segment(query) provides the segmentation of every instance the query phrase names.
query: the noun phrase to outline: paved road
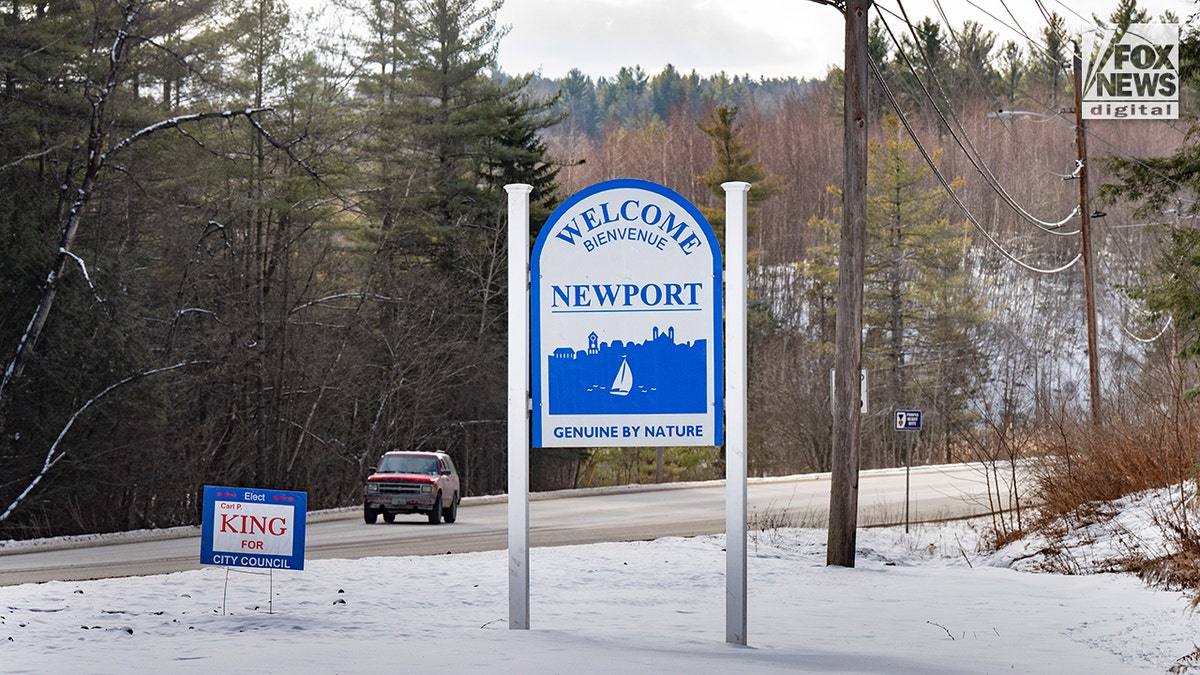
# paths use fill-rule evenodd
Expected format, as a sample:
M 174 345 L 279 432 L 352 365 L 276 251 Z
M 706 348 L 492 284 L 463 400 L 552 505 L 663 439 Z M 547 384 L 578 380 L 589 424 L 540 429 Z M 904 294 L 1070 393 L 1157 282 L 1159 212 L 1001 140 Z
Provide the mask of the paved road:
M 530 504 L 530 542 L 535 547 L 719 533 L 725 531 L 725 486 L 721 482 L 571 491 L 535 494 Z M 199 568 L 199 528 L 174 528 L 161 531 L 139 532 L 72 541 L 0 542 L 0 585 L 156 574 Z M 507 548 L 507 509 L 502 497 L 465 500 L 456 523 L 430 526 L 424 516 L 398 516 L 395 524 L 364 525 L 360 509 L 308 514 L 306 560 L 377 556 L 432 555 Z M 996 489 L 989 490 L 983 470 L 978 465 L 914 468 L 911 473 L 909 517 L 913 523 L 990 513 Z M 752 531 L 782 526 L 824 527 L 828 519 L 829 475 L 816 475 L 751 480 L 748 488 L 749 502 L 748 528 Z M 859 490 L 859 524 L 863 526 L 904 523 L 905 471 L 862 472 Z

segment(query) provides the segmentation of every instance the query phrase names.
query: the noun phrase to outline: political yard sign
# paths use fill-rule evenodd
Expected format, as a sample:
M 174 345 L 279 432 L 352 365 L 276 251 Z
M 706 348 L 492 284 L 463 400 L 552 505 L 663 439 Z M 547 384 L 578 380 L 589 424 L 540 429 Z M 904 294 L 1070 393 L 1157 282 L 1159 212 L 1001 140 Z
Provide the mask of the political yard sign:
M 251 568 L 303 570 L 306 521 L 306 493 L 287 491 L 205 486 L 203 496 L 203 518 L 201 540 L 201 564 Z
M 723 444 L 722 319 L 721 252 L 712 229 L 700 212 L 680 195 L 663 186 L 642 180 L 624 179 L 598 183 L 573 195 L 553 213 L 538 235 L 531 258 L 531 377 L 533 390 L 532 447 L 597 447 L 713 446 Z
M 1088 63 L 1083 77 L 1082 114 L 1083 119 L 1177 119 L 1179 115 L 1179 24 L 1133 23 L 1125 31 L 1114 27 L 1106 31 L 1095 31 L 1085 34 L 1082 43 L 1083 57 Z

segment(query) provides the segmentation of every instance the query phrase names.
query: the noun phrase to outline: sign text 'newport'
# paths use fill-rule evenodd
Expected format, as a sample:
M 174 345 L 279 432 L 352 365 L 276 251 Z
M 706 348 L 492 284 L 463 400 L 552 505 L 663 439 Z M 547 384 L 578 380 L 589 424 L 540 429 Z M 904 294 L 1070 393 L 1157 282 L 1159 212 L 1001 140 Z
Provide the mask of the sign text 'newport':
M 693 282 L 687 283 L 607 284 L 576 284 L 552 285 L 552 311 L 558 311 L 566 308 L 581 309 L 628 309 L 641 307 L 672 308 L 683 309 L 700 305 L 699 294 L 703 290 L 704 283 Z

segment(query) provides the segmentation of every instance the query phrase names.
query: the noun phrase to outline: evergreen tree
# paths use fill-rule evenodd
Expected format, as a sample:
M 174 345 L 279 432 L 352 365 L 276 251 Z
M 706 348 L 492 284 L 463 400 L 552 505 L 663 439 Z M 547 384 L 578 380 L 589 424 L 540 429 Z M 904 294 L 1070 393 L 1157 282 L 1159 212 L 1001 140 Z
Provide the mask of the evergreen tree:
M 939 92 L 946 89 L 950 80 L 952 61 L 945 45 L 952 42 L 949 36 L 943 35 L 941 24 L 926 17 L 913 27 L 914 38 L 907 33 L 900 36 L 901 52 L 900 58 L 904 64 L 904 68 L 899 68 L 897 92 L 901 99 L 917 109 L 929 113 L 933 104 L 926 92 L 935 97 L 940 97 Z
M 1008 41 L 1001 49 L 1001 65 L 997 74 L 1002 91 L 1002 95 L 1010 106 L 1017 101 L 1019 92 L 1027 73 L 1027 66 L 1022 57 L 1019 45 L 1013 41 Z
M 642 120 L 650 114 L 651 109 L 647 94 L 649 78 L 639 65 L 632 68 L 626 67 L 620 68 L 615 78 L 609 79 L 601 78 L 597 85 L 598 91 L 597 97 L 598 105 L 606 121 Z
M 928 399 L 935 402 L 943 422 L 966 413 L 962 407 L 980 380 L 980 359 L 971 337 L 983 324 L 984 315 L 967 262 L 970 241 L 967 223 L 951 224 L 940 212 L 946 196 L 939 185 L 931 185 L 931 171 L 917 155 L 914 143 L 904 134 L 896 117 L 885 118 L 883 139 L 869 142 L 866 282 L 864 290 L 864 322 L 868 327 L 865 348 L 868 369 L 874 360 L 886 375 L 882 409 L 921 407 L 913 403 Z M 898 464 L 902 459 L 896 447 L 893 457 Z M 940 158 L 940 151 L 933 154 L 935 163 Z
M 750 182 L 752 187 L 748 194 L 749 221 L 753 223 L 761 203 L 779 193 L 785 187 L 780 179 L 769 175 L 761 163 L 754 162 L 756 147 L 747 145 L 741 138 L 740 129 L 736 128 L 737 106 L 721 106 L 714 111 L 707 124 L 699 124 L 700 129 L 712 140 L 714 151 L 714 162 L 704 174 L 698 175 L 697 179 L 708 188 L 716 207 L 700 206 L 701 211 L 709 221 L 723 245 L 725 238 L 724 228 L 725 216 L 724 210 L 725 194 L 721 184 L 732 181 Z
M 940 213 L 946 199 L 941 187 L 932 183 L 931 173 L 894 117 L 886 117 L 883 138 L 870 140 L 868 150 L 867 236 L 864 293 L 864 367 L 870 372 L 872 409 L 933 408 L 927 433 L 950 435 L 968 414 L 967 405 L 986 375 L 976 338 L 986 319 L 974 277 L 968 265 L 970 242 L 967 223 L 952 223 Z M 819 319 L 821 307 L 832 307 L 832 294 L 837 278 L 835 246 L 813 247 L 808 268 L 820 301 L 813 314 Z M 882 466 L 898 464 L 903 459 L 893 434 L 886 433 L 888 419 L 875 418 L 880 432 L 872 435 L 872 450 L 864 454 L 864 464 Z M 827 241 L 836 231 L 838 223 L 818 218 L 811 225 L 828 231 Z
M 653 112 L 661 120 L 667 121 L 673 113 L 685 110 L 689 100 L 689 92 L 688 81 L 684 79 L 672 65 L 668 64 L 662 72 L 652 78 L 649 83 L 649 93 Z
M 1066 90 L 1071 88 L 1064 69 L 1071 59 L 1064 18 L 1056 12 L 1052 12 L 1045 27 L 1041 31 L 1042 45 L 1031 45 L 1031 75 L 1035 82 L 1049 89 L 1052 97 L 1056 98 Z
M 477 227 L 480 220 L 490 219 L 501 196 L 494 195 L 485 177 L 496 163 L 523 161 L 536 166 L 540 157 L 528 157 L 519 152 L 521 146 L 537 155 L 544 149 L 498 142 L 511 133 L 513 119 L 521 119 L 538 130 L 558 120 L 547 113 L 554 101 L 529 101 L 522 94 L 528 76 L 503 82 L 488 75 L 494 67 L 498 42 L 505 33 L 495 23 L 500 1 L 480 4 L 471 0 L 426 0 L 406 4 L 397 42 L 402 45 L 391 97 L 397 104 L 386 116 L 395 117 L 395 136 L 388 140 L 404 149 L 406 157 L 405 171 L 412 174 L 408 216 L 421 221 L 431 235 L 453 238 L 460 226 Z M 535 201 L 547 199 L 543 189 L 534 194 Z M 530 179 L 544 189 L 546 182 Z
M 1108 20 L 1116 30 L 1125 31 L 1132 24 L 1149 22 L 1151 18 L 1149 12 L 1138 7 L 1137 0 L 1119 0 L 1117 8 L 1109 15 Z M 1102 29 L 1107 29 L 1110 24 L 1093 13 L 1093 21 Z
M 358 9 L 373 28 L 363 47 L 374 64 L 359 86 L 368 123 L 362 135 L 361 163 L 368 179 L 367 213 L 377 227 L 380 254 L 374 265 L 370 291 L 382 297 L 402 298 L 379 317 L 377 352 L 371 358 L 393 385 L 380 394 L 379 414 L 397 443 L 468 428 L 490 435 L 474 443 L 486 447 L 502 445 L 496 425 L 474 427 L 475 420 L 503 420 L 506 380 L 489 364 L 503 362 L 506 301 L 506 183 L 527 183 L 535 186 L 531 199 L 535 229 L 553 202 L 556 167 L 549 160 L 539 132 L 560 120 L 554 99 L 537 99 L 524 93 L 531 76 L 505 78 L 496 72 L 496 49 L 505 32 L 496 22 L 499 1 L 451 0 L 370 0 Z M 463 432 L 441 440 L 455 454 L 469 452 Z M 457 455 L 466 474 L 477 469 L 471 458 Z M 397 344 L 423 340 L 418 347 L 396 352 Z M 481 489 L 496 489 L 494 476 L 475 485 Z
M 595 137 L 599 130 L 599 115 L 596 97 L 596 88 L 591 78 L 585 75 L 578 68 L 572 68 L 561 81 L 558 108 L 565 117 L 564 122 L 571 135 L 580 134 L 587 137 Z
M 877 15 L 871 22 L 868 28 L 867 56 L 870 62 L 877 65 L 881 79 L 895 90 L 899 82 L 899 74 L 907 70 L 907 64 L 893 58 L 893 41 L 881 17 Z M 888 98 L 884 92 L 880 83 L 876 77 L 868 77 L 868 106 L 873 117 L 881 116 L 891 108 Z M 844 100 L 844 72 L 838 68 L 838 89 L 841 96 L 837 100 Z
M 1161 219 L 1163 213 L 1174 213 L 1176 226 L 1167 228 L 1161 235 L 1161 249 L 1144 284 L 1126 289 L 1131 296 L 1145 303 L 1155 320 L 1172 320 L 1179 359 L 1194 363 L 1200 355 L 1200 235 L 1197 230 L 1181 224 L 1200 215 L 1200 208 L 1193 199 L 1200 189 L 1200 125 L 1193 123 L 1180 147 L 1170 155 L 1155 157 L 1125 157 L 1113 155 L 1104 159 L 1105 168 L 1112 174 L 1112 182 L 1102 185 L 1099 190 L 1100 199 L 1109 204 L 1125 201 L 1137 204 L 1135 216 L 1148 219 Z M 1200 74 L 1195 64 L 1200 62 L 1200 32 L 1190 28 L 1181 37 L 1181 77 L 1184 92 L 1195 86 Z M 1200 384 L 1190 384 L 1188 397 L 1200 396 Z M 1129 2 L 1121 5 L 1128 10 Z
M 975 95 L 987 95 L 991 93 L 998 76 L 991 64 L 993 57 L 992 52 L 995 46 L 996 34 L 991 31 L 986 31 L 981 24 L 973 21 L 966 21 L 956 37 L 958 49 L 954 63 L 954 79 L 951 90 L 946 93 L 955 101 L 970 100 Z
M 979 359 L 970 337 L 984 322 L 978 294 L 971 291 L 973 281 L 966 263 L 970 242 L 967 223 L 951 224 L 940 212 L 946 196 L 939 185 L 930 185 L 931 171 L 916 154 L 916 146 L 903 132 L 896 117 L 887 117 L 884 126 L 884 139 L 869 142 L 866 283 L 864 291 L 864 322 L 868 327 L 865 347 L 868 363 L 875 358 L 886 374 L 884 409 L 905 408 L 934 392 L 943 419 L 966 412 L 960 407 L 977 384 Z M 931 368 L 935 368 L 940 380 L 935 383 Z M 954 362 L 954 367 L 943 368 L 946 361 Z M 934 162 L 940 160 L 940 151 L 934 154 Z
M 404 123 L 394 140 L 407 152 L 405 167 L 411 188 L 403 216 L 433 242 L 435 254 L 445 270 L 466 275 L 468 282 L 486 298 L 498 299 L 483 285 L 495 283 L 497 276 L 483 269 L 495 270 L 492 248 L 506 198 L 497 181 L 524 182 L 534 185 L 533 204 L 547 204 L 552 198 L 554 170 L 546 160 L 544 145 L 536 138 L 537 132 L 559 120 L 549 114 L 555 102 L 530 100 L 521 95 L 528 76 L 502 82 L 489 76 L 503 32 L 496 23 L 499 0 L 480 4 L 472 0 L 424 0 L 413 5 L 404 26 L 405 57 L 395 113 Z M 491 304 L 475 308 L 485 315 L 497 316 Z

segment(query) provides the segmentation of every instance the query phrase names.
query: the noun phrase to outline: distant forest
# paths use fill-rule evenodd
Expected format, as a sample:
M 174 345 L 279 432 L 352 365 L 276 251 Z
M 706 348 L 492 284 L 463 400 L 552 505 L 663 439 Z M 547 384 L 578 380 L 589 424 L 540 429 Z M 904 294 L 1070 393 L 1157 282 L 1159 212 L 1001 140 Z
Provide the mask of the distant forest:
M 495 61 L 498 3 L 467 0 L 343 0 L 357 32 L 336 35 L 315 29 L 276 0 L 10 1 L 0 12 L 0 539 L 195 524 L 204 484 L 304 490 L 313 509 L 361 504 L 362 481 L 383 451 L 434 448 L 451 453 L 472 496 L 506 490 L 506 183 L 532 184 L 535 226 L 571 193 L 602 180 L 631 176 L 661 183 L 690 198 L 723 233 L 721 182 L 747 180 L 751 187 L 750 469 L 753 476 L 830 470 L 832 368 L 842 164 L 842 73 L 836 68 L 817 81 L 622 69 L 612 78 L 499 73 Z M 912 463 L 991 460 L 1052 448 L 1089 417 L 1077 164 L 1070 39 L 1056 14 L 1028 44 L 1004 43 L 977 23 L 951 27 L 929 17 L 909 27 L 888 15 L 873 21 L 868 49 L 879 77 L 872 82 L 864 349 L 870 408 L 864 419 L 862 468 L 899 466 L 905 447 L 891 425 L 895 408 L 925 410 L 925 426 L 912 448 Z M 1123 433 L 1190 428 L 1196 372 L 1185 352 L 1194 329 L 1169 302 L 1173 234 L 1196 213 L 1193 187 L 1181 169 L 1156 187 L 1145 186 L 1172 170 L 1169 158 L 1194 149 L 1187 121 L 1095 121 L 1087 126 L 1095 262 L 1104 415 L 1130 425 Z M 724 477 L 721 448 L 661 448 L 622 448 L 534 449 L 530 477 L 533 490 Z M 1182 51 L 1182 110 L 1196 112 L 1196 33 L 1188 25 Z M 1101 24 L 1119 27 L 1151 18 L 1127 0 Z

